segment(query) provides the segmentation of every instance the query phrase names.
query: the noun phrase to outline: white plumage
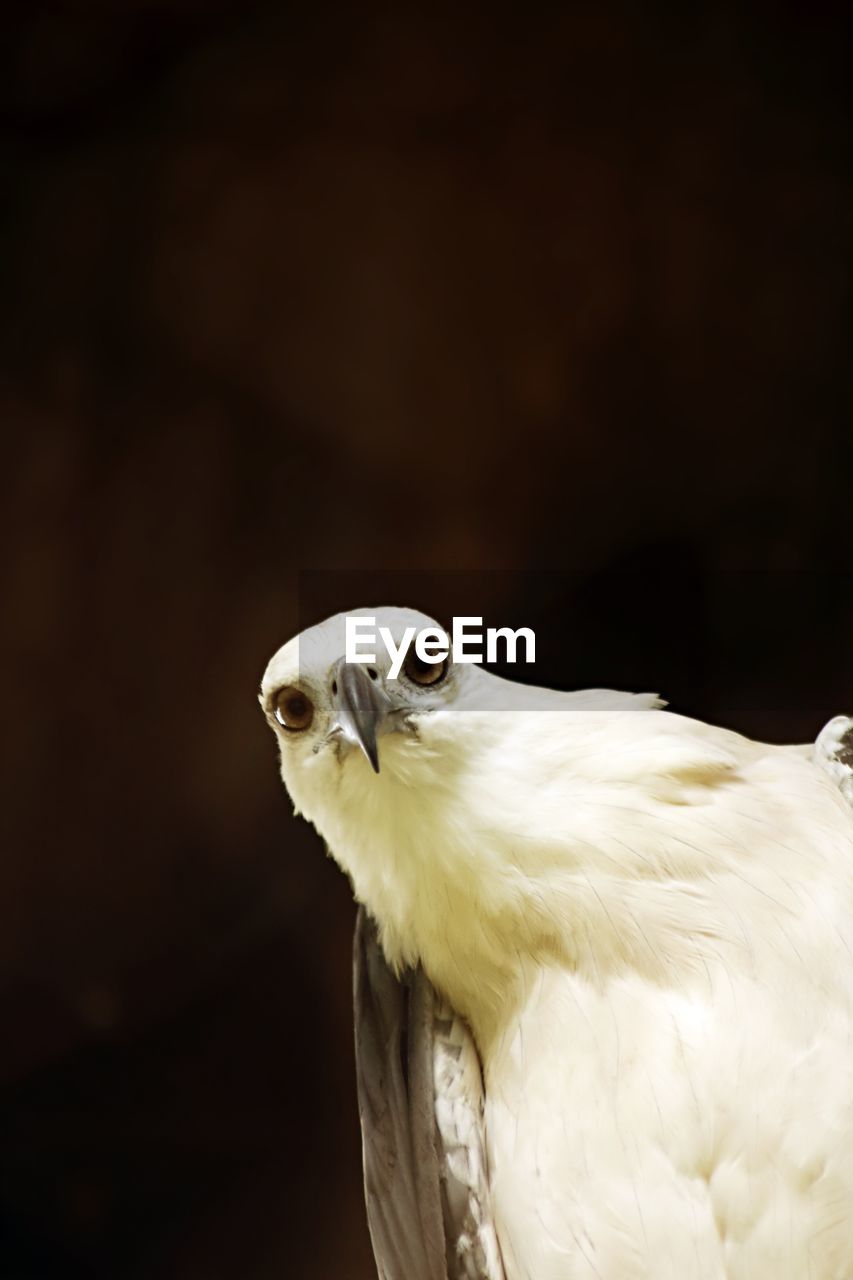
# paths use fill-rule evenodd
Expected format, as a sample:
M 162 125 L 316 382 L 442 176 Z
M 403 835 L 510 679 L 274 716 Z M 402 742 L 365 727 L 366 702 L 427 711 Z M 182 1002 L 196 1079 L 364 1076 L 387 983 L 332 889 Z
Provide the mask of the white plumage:
M 421 963 L 433 984 L 470 1026 L 483 1064 L 485 1133 L 490 1205 L 507 1280 L 849 1280 L 853 1275 L 853 812 L 831 772 L 815 763 L 811 748 L 771 746 L 655 708 L 654 698 L 601 691 L 574 695 L 522 688 L 471 666 L 452 668 L 438 685 L 421 688 L 404 676 L 389 688 L 386 663 L 375 664 L 380 772 L 375 776 L 338 709 L 344 623 L 340 616 L 292 641 L 274 656 L 263 679 L 262 699 L 281 745 L 281 772 L 297 810 L 313 822 L 377 923 L 384 951 L 395 967 Z M 293 732 L 275 721 L 276 696 L 284 686 L 300 689 L 315 707 L 310 728 Z M 420 613 L 370 610 L 400 635 L 404 625 L 435 625 Z
M 447 1216 L 460 1226 L 451 1246 L 451 1264 L 455 1263 L 454 1274 L 461 1280 L 502 1280 L 503 1274 L 491 1205 L 483 1127 L 484 1098 L 480 1064 L 471 1037 L 461 1020 L 446 1002 L 437 1007 L 433 1051 L 436 1127 L 441 1145 L 446 1156 L 442 1173 L 442 1187 L 449 1209 Z

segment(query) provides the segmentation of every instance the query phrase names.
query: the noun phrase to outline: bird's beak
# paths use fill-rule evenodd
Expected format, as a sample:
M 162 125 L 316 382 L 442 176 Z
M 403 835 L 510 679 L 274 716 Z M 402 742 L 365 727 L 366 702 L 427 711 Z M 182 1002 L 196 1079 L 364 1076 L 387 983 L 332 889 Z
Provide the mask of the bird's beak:
M 363 665 L 342 660 L 337 665 L 335 676 L 337 687 L 336 701 L 337 727 L 347 740 L 360 747 L 376 774 L 380 772 L 377 742 L 378 731 L 388 715 L 390 700 L 380 683 L 371 679 Z

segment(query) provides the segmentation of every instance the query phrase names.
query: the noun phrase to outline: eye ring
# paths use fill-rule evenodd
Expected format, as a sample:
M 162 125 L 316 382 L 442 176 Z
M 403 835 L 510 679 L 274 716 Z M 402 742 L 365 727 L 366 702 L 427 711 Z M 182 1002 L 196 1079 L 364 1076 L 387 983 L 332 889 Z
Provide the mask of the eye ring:
M 285 686 L 275 694 L 273 701 L 273 713 L 277 722 L 288 732 L 301 732 L 307 730 L 313 722 L 314 712 L 313 702 L 302 690 L 295 686 Z
M 449 658 L 445 657 L 438 662 L 427 663 L 418 656 L 413 646 L 407 654 L 404 664 L 404 673 L 411 682 L 420 687 L 433 687 L 442 683 L 446 677 L 450 665 Z

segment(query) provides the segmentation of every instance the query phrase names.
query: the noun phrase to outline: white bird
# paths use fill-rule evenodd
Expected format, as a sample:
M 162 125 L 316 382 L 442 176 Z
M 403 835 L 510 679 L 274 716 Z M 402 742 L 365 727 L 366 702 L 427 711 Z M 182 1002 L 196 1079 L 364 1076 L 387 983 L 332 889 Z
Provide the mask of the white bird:
M 374 921 L 387 969 L 361 923 L 357 988 L 368 1007 L 360 1063 L 369 1216 L 382 1277 L 506 1276 L 506 1280 L 849 1280 L 853 1277 L 853 808 L 853 723 L 840 716 L 812 747 L 769 745 L 665 711 L 651 695 L 533 690 L 450 660 L 427 666 L 411 653 L 397 681 L 379 651 L 370 667 L 345 662 L 343 614 L 294 638 L 273 656 L 262 681 L 261 702 L 279 741 L 282 776 L 297 811 L 313 823 Z M 418 612 L 391 608 L 357 611 L 390 628 L 398 644 L 405 628 L 437 625 Z M 431 1064 L 397 1052 L 407 1039 L 430 1043 Z M 435 1105 L 434 1142 L 423 1116 Z

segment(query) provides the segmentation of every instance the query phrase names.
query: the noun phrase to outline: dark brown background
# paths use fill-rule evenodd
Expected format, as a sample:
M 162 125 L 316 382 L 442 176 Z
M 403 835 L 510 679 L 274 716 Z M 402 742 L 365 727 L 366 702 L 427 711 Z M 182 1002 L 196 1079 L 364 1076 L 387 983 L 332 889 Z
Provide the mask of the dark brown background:
M 849 332 L 851 191 L 842 4 L 681 5 L 681 13 L 618 4 L 429 6 L 429 18 L 396 5 L 72 0 L 7 11 L 2 28 L 2 541 L 4 782 L 0 951 L 0 1275 L 4 1279 L 311 1280 L 372 1275 L 363 1216 L 350 1037 L 349 890 L 309 830 L 292 820 L 254 694 L 266 657 L 301 624 L 329 610 L 386 600 L 537 627 L 541 682 L 662 688 L 678 708 L 779 740 L 811 737 L 832 712 L 853 709 Z

